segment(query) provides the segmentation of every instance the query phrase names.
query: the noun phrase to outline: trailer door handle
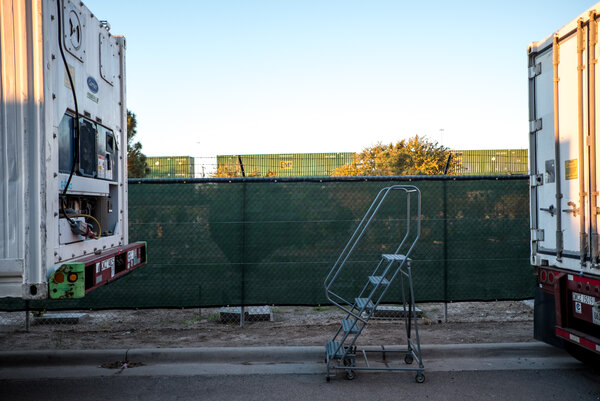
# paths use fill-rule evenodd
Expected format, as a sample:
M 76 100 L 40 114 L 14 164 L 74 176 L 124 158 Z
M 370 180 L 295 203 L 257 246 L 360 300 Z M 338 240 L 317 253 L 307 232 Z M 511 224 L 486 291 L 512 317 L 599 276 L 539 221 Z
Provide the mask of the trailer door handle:
M 572 213 L 575 218 L 580 211 L 580 210 L 581 209 L 577 208 L 575 202 L 574 202 L 571 201 L 566 204 L 569 206 L 571 206 L 571 209 L 564 209 L 562 210 L 563 212 Z
M 544 211 L 550 213 L 551 216 L 555 216 L 554 215 L 556 211 L 556 210 L 554 206 L 555 205 L 551 205 L 547 208 L 540 208 L 541 211 Z

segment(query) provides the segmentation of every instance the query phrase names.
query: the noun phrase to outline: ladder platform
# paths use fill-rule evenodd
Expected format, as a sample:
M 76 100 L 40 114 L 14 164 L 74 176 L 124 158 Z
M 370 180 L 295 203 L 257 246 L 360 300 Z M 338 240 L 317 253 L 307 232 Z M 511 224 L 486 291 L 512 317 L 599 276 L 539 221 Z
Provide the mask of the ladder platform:
M 404 255 L 400 254 L 382 254 L 382 258 L 389 261 L 404 261 L 405 259 L 410 262 L 412 260 Z
M 357 320 L 344 319 L 341 323 L 342 323 L 342 327 L 345 333 L 356 334 L 359 330 Z
M 371 310 L 374 308 L 374 304 L 372 302 L 369 298 L 356 298 L 355 301 L 355 307 L 359 310 L 363 310 L 368 311 L 366 310 Z
M 382 286 L 386 286 L 390 284 L 389 280 L 388 280 L 383 276 L 369 276 L 369 282 L 374 285 L 378 285 L 378 284 Z
M 340 346 L 342 342 L 334 341 L 328 341 L 325 346 L 326 350 L 327 358 L 330 359 L 337 358 L 341 358 L 343 355 L 344 351 L 344 347 Z M 338 349 L 337 353 L 336 354 L 336 349 Z

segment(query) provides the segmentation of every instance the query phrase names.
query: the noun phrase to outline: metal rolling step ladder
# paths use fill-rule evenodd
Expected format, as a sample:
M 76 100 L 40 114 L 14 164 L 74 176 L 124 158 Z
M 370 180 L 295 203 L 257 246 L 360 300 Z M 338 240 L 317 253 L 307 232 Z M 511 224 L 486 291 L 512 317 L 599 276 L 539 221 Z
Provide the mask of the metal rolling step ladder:
M 414 185 L 394 185 L 383 189 L 379 192 L 327 276 L 324 283 L 327 298 L 334 305 L 347 313 L 334 336 L 325 344 L 327 370 L 326 381 L 335 375 L 336 370 L 345 371 L 346 379 L 353 380 L 357 370 L 374 370 L 413 371 L 417 372 L 415 379 L 419 383 L 424 382 L 424 367 L 422 362 L 411 270 L 411 260 L 409 256 L 419 238 L 421 229 L 421 193 Z M 351 300 L 346 299 L 334 291 L 336 280 L 339 280 L 348 260 L 391 191 L 403 191 L 406 197 L 405 234 L 395 252 L 381 255 L 378 265 L 369 273 L 365 273 L 366 282 L 358 296 Z M 357 350 L 356 343 L 363 330 L 376 312 L 377 308 L 390 286 L 396 278 L 400 278 L 404 321 L 406 330 L 407 348 L 397 349 L 382 348 Z M 386 357 L 388 353 L 404 353 L 404 365 L 393 365 L 387 362 Z M 384 363 L 369 363 L 366 353 L 381 352 Z M 411 217 L 411 198 L 416 198 L 416 217 Z M 411 227 L 411 219 L 417 222 Z M 414 341 L 411 335 L 414 329 Z M 357 356 L 361 363 L 357 365 Z

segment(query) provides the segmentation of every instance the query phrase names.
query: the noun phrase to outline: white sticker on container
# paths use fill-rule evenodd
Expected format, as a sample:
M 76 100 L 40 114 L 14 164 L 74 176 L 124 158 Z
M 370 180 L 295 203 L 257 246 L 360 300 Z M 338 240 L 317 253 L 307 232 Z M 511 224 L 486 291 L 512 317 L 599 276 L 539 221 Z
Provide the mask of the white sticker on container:
M 582 294 L 574 292 L 573 293 L 573 301 L 578 302 L 589 305 L 594 305 L 595 303 L 595 298 L 592 296 Z
M 592 313 L 593 323 L 597 325 L 600 325 L 600 301 L 594 304 L 592 308 Z

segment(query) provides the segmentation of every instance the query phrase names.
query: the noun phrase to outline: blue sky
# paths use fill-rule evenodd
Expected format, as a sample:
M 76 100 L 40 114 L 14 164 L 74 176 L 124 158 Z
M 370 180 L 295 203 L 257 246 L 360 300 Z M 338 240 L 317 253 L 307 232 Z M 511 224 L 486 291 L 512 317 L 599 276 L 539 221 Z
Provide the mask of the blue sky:
M 527 72 L 526 48 L 530 42 L 541 40 L 596 3 L 592 1 L 537 0 L 492 2 L 478 1 L 307 0 L 241 0 L 199 1 L 83 0 L 98 18 L 110 21 L 112 33 L 127 37 L 127 107 L 138 115 L 138 138 L 148 156 L 316 152 L 359 151 L 378 142 L 390 143 L 419 134 L 454 149 L 524 148 L 528 147 Z

